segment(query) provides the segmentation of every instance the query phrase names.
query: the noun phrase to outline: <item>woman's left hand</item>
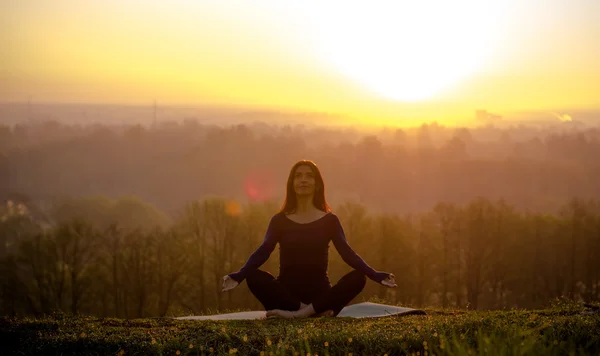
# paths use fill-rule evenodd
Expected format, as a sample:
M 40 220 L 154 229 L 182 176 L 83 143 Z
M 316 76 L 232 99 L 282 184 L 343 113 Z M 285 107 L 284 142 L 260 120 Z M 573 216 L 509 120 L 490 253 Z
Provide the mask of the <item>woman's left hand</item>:
M 396 280 L 395 282 L 395 277 L 391 272 L 385 279 L 381 281 L 381 284 L 391 288 L 397 287 Z

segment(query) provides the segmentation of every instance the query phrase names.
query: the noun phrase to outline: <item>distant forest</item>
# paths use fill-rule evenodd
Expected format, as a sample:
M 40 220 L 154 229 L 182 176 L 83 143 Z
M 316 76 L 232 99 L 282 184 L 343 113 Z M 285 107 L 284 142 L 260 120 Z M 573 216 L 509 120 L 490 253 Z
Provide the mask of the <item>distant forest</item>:
M 242 203 L 252 200 L 282 200 L 286 178 L 293 163 L 299 159 L 313 159 L 322 170 L 327 184 L 327 197 L 334 206 L 351 200 L 364 205 L 371 211 L 385 213 L 408 213 L 428 211 L 439 202 L 463 204 L 479 197 L 505 200 L 521 210 L 556 213 L 562 204 L 571 198 L 600 199 L 600 129 L 578 126 L 574 123 L 558 123 L 554 126 L 496 128 L 492 126 L 475 128 L 449 128 L 434 123 L 408 129 L 390 128 L 367 134 L 351 128 L 327 128 L 296 126 L 279 126 L 256 123 L 223 127 L 185 120 L 165 122 L 150 126 L 66 125 L 54 120 L 0 127 L 0 200 L 26 199 L 43 205 L 64 196 L 104 195 L 109 197 L 134 196 L 150 203 L 170 216 L 177 213 L 185 203 L 211 196 L 230 198 Z
M 342 221 L 350 245 L 374 268 L 395 273 L 399 286 L 394 290 L 369 282 L 357 300 L 375 297 L 399 305 L 486 309 L 543 306 L 560 297 L 597 302 L 600 298 L 600 179 L 600 130 L 567 124 L 544 128 L 512 127 L 448 128 L 434 123 L 411 129 L 387 129 L 367 134 L 348 128 L 333 129 L 267 125 L 258 123 L 225 127 L 202 125 L 190 120 L 149 126 L 66 125 L 55 121 L 0 127 L 0 271 L 1 313 L 5 315 L 38 315 L 57 311 L 126 318 L 192 314 L 236 308 L 259 308 L 244 284 L 230 292 L 220 293 L 222 276 L 240 268 L 264 237 L 268 220 L 280 207 L 288 171 L 297 159 L 313 159 L 323 170 L 329 202 Z M 333 284 L 349 269 L 332 247 L 330 251 L 330 277 Z M 277 249 L 263 268 L 277 275 Z

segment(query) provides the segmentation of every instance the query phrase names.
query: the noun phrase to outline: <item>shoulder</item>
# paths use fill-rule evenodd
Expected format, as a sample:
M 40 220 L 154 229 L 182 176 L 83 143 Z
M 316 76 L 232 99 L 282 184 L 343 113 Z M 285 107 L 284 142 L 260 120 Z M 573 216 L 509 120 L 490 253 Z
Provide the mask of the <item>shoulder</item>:
M 278 226 L 285 222 L 285 219 L 287 219 L 284 212 L 278 212 L 271 217 L 270 221 L 270 225 L 276 225 Z
M 288 214 L 285 212 L 276 212 L 272 217 L 272 219 L 279 220 L 286 218 Z
M 279 212 L 276 214 L 271 216 L 267 228 L 267 234 L 273 237 L 276 237 L 280 235 L 280 234 L 284 229 L 282 218 L 282 217 Z
M 331 212 L 328 212 L 326 216 L 327 220 L 330 224 L 341 225 L 340 219 L 338 217 L 334 212 L 330 211 Z

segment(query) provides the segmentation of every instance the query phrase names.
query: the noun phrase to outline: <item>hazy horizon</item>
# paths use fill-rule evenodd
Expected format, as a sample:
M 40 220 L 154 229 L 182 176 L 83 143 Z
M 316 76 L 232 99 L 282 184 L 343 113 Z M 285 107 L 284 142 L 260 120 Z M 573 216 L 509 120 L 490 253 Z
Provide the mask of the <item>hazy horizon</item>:
M 498 115 L 500 119 L 488 122 L 477 120 L 476 111 L 486 109 L 478 108 L 458 121 L 446 122 L 435 116 L 421 118 L 421 120 L 396 121 L 381 125 L 343 114 L 328 112 L 305 111 L 286 108 L 276 108 L 245 105 L 227 105 L 205 104 L 174 105 L 164 104 L 157 101 L 144 104 L 43 102 L 28 101 L 0 102 L 0 125 L 49 121 L 56 121 L 64 123 L 95 124 L 151 124 L 171 122 L 182 122 L 186 120 L 194 120 L 200 123 L 221 125 L 263 123 L 269 124 L 350 127 L 368 129 L 375 129 L 383 127 L 407 128 L 436 123 L 448 127 L 474 127 L 490 124 L 505 126 L 527 124 L 546 125 L 559 124 L 565 121 L 571 121 L 591 127 L 600 126 L 600 110 L 585 109 L 519 110 L 503 112 L 489 112 L 489 114 Z
M 154 99 L 164 106 L 231 106 L 294 112 L 315 112 L 354 118 L 372 124 L 411 125 L 434 118 L 446 124 L 460 124 L 478 108 L 492 112 L 600 110 L 600 24 L 594 17 L 600 10 L 600 3 L 590 0 L 564 1 L 489 1 L 484 4 L 471 0 L 450 3 L 430 0 L 416 4 L 385 2 L 367 6 L 337 2 L 320 3 L 308 2 L 186 2 L 152 3 L 107 1 L 102 3 L 61 0 L 46 4 L 29 1 L 14 2 L 5 6 L 1 45 L 8 50 L 0 70 L 0 102 L 43 102 L 124 105 L 151 105 Z

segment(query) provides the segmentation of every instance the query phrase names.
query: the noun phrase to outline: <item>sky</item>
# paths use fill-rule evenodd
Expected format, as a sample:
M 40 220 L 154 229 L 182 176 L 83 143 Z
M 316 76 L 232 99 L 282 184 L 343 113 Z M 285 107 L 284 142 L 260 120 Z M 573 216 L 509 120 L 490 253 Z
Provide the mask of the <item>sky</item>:
M 426 119 L 454 122 L 473 117 L 476 109 L 503 112 L 522 110 L 551 110 L 600 109 L 600 0 L 478 0 L 362 1 L 171 0 L 167 1 L 7 0 L 0 15 L 0 101 L 68 102 L 145 104 L 155 101 L 167 105 L 228 104 L 341 114 L 376 123 L 389 123 Z

